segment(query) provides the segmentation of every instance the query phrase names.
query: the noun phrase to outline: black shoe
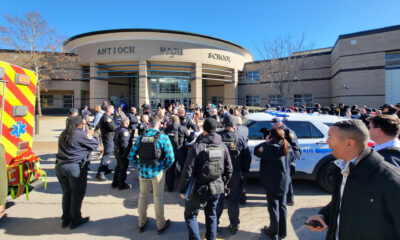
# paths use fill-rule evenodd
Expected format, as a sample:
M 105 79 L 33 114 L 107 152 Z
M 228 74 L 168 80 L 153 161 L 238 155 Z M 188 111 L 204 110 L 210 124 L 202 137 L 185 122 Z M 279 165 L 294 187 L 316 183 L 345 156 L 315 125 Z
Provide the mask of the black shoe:
M 70 229 L 74 229 L 83 224 L 87 223 L 89 221 L 89 217 L 84 217 L 86 218 L 82 218 L 75 223 L 71 223 Z
M 148 221 L 147 220 L 143 226 L 138 228 L 138 232 L 140 233 L 144 232 L 145 229 L 147 225 Z
M 63 220 L 61 226 L 63 228 L 65 228 L 69 226 L 70 222 L 69 220 Z
M 263 226 L 265 227 L 261 229 L 262 233 L 263 233 L 268 236 L 271 240 L 273 240 L 277 239 L 277 236 L 272 234 L 269 232 L 269 228 L 265 226 Z
M 239 225 L 237 224 L 231 224 L 230 227 L 230 233 L 234 235 L 235 234 L 236 234 L 239 228 Z
M 245 199 L 241 199 L 240 201 L 240 205 L 241 205 L 245 206 L 247 202 L 247 200 Z
M 104 169 L 104 173 L 105 175 L 109 174 L 113 172 L 113 170 L 110 170 L 107 165 L 106 167 L 105 165 Z
M 99 172 L 98 174 L 97 172 L 96 178 L 100 181 L 106 181 L 107 179 L 105 177 L 104 172 Z
M 124 183 L 126 184 L 122 186 L 117 187 L 120 189 L 118 190 L 123 190 L 132 188 L 133 187 L 129 184 Z
M 114 182 L 113 181 L 111 185 L 112 187 L 113 188 L 117 188 L 119 184 Z
M 171 224 L 170 219 L 169 219 L 167 220 L 166 221 L 164 227 L 158 230 L 158 234 L 160 235 L 161 234 L 165 231 L 170 227 L 170 222 Z
M 294 206 L 294 201 L 288 201 L 287 204 L 287 206 Z

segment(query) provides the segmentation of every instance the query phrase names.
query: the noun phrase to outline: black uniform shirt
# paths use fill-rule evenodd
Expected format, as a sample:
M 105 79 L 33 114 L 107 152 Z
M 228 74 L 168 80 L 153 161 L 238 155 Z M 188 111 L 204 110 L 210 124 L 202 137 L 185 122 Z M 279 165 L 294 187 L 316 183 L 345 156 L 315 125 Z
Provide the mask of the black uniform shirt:
M 58 146 L 58 153 L 56 154 L 56 158 L 64 162 L 79 162 L 83 160 L 87 157 L 89 152 L 94 150 L 98 148 L 99 143 L 97 137 L 88 137 L 87 133 L 81 129 L 77 128 L 74 132 L 73 136 L 72 136 L 70 144 L 66 144 L 59 141 Z
M 102 117 L 99 123 L 100 130 L 101 130 L 103 140 L 106 141 L 113 141 L 114 134 L 116 127 L 114 120 L 112 115 L 105 113 Z
M 123 126 L 119 127 L 118 127 L 115 132 L 114 139 L 115 152 L 121 155 L 122 156 L 126 156 L 130 149 L 129 150 L 127 149 L 129 144 L 130 137 L 130 133 L 128 128 Z
M 189 130 L 191 128 L 196 132 L 198 132 L 198 129 L 196 125 L 194 124 L 189 116 L 185 116 L 183 117 L 179 117 L 180 119 L 181 125 L 186 127 Z
M 128 114 L 128 117 L 130 121 L 129 128 L 130 130 L 134 132 L 135 130 L 138 126 L 138 120 L 136 115 L 131 112 L 131 113 Z

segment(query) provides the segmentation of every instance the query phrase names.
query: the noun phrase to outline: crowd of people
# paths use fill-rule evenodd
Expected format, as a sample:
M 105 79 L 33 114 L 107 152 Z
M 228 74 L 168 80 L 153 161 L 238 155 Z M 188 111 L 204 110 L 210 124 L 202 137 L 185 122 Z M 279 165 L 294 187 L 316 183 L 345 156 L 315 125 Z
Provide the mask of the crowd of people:
M 227 201 L 230 233 L 235 235 L 240 225 L 240 204 L 246 204 L 245 185 L 251 162 L 251 154 L 248 145 L 248 129 L 242 122 L 242 116 L 250 112 L 248 107 L 217 106 L 210 103 L 203 110 L 200 106 L 190 105 L 187 112 L 184 105 L 176 104 L 163 108 L 159 105 L 154 113 L 146 102 L 140 107 L 140 117 L 135 107 L 131 107 L 129 113 L 125 113 L 123 108 L 114 106 L 106 101 L 94 108 L 94 120 L 90 121 L 90 112 L 85 106 L 80 115 L 76 109 L 72 109 L 66 121 L 66 128 L 60 136 L 57 156 L 56 173 L 63 191 L 62 206 L 62 227 L 76 228 L 90 219 L 81 217 L 81 206 L 85 194 L 90 152 L 100 151 L 100 161 L 96 177 L 98 181 L 107 181 L 106 175 L 114 172 L 111 187 L 123 190 L 133 187 L 126 182 L 129 162 L 136 166 L 139 179 L 138 232 L 144 232 L 147 226 L 148 195 L 153 194 L 157 231 L 160 235 L 170 227 L 172 221 L 164 217 L 164 188 L 170 192 L 176 191 L 185 202 L 184 216 L 190 239 L 201 239 L 197 219 L 200 208 L 204 208 L 206 220 L 206 239 L 215 239 L 220 217 Z M 320 231 L 328 228 L 327 239 L 400 239 L 400 209 L 397 203 L 400 199 L 400 144 L 399 139 L 400 125 L 398 116 L 400 105 L 384 105 L 382 110 L 369 110 L 365 107 L 359 109 L 356 105 L 350 108 L 342 105 L 322 109 L 317 103 L 311 112 L 339 115 L 350 119 L 332 124 L 327 141 L 335 158 L 338 172 L 333 177 L 334 188 L 331 202 L 316 215 L 309 218 L 306 223 L 311 230 Z M 287 235 L 286 206 L 295 204 L 291 176 L 295 172 L 294 163 L 302 156 L 295 132 L 287 128 L 279 116 L 272 120 L 272 129 L 264 132 L 265 141 L 254 148 L 254 155 L 261 159 L 259 178 L 266 194 L 270 224 L 261 230 L 269 239 L 284 239 Z M 277 111 L 308 112 L 307 108 L 292 107 L 287 109 L 277 107 Z M 113 159 L 114 154 L 117 164 L 114 170 L 110 169 L 109 164 Z M 374 151 L 367 145 L 369 138 L 375 142 Z M 267 112 L 272 110 L 268 104 L 264 107 Z

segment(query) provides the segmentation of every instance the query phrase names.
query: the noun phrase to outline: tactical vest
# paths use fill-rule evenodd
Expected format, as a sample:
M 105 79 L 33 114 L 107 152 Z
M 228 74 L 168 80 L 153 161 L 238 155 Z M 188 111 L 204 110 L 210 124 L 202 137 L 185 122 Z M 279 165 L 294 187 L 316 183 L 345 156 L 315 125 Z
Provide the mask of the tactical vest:
M 182 148 L 183 144 L 183 141 L 184 139 L 182 135 L 180 138 L 179 133 L 179 128 L 175 129 L 175 128 L 171 131 L 173 132 L 168 133 L 168 135 L 173 146 L 175 150 L 178 150 Z
M 223 148 L 219 145 L 213 144 L 204 144 L 204 147 L 203 154 L 200 155 L 203 157 L 202 166 L 199 166 L 199 178 L 200 182 L 205 183 L 209 183 L 216 180 L 221 177 L 223 172 L 224 158 L 224 152 Z
M 161 132 L 157 132 L 157 134 L 153 136 L 148 136 L 142 135 L 140 141 L 139 146 L 139 150 L 138 152 L 140 161 L 142 164 L 151 165 L 156 165 L 159 159 L 161 158 L 162 152 L 161 148 L 157 149 L 157 143 L 159 138 L 161 134 Z
M 229 151 L 230 157 L 231 157 L 232 165 L 238 166 L 239 162 L 239 159 L 240 151 L 238 148 L 238 137 L 236 133 L 236 131 L 233 136 L 230 137 L 228 134 L 225 134 L 221 135 L 222 139 L 222 141 L 225 145 Z

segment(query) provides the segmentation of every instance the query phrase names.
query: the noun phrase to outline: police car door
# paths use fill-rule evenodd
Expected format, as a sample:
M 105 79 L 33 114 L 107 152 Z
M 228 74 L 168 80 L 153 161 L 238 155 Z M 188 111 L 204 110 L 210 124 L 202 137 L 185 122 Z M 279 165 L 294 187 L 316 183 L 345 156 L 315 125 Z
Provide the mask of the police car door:
M 325 156 L 331 152 L 331 151 L 326 143 L 327 133 L 329 128 L 325 125 L 317 121 L 310 120 L 312 121 L 284 121 L 285 125 L 296 133 L 298 140 L 302 153 L 301 159 L 296 160 L 296 172 L 300 172 L 308 174 L 312 174 L 314 168 L 319 161 L 321 159 Z

